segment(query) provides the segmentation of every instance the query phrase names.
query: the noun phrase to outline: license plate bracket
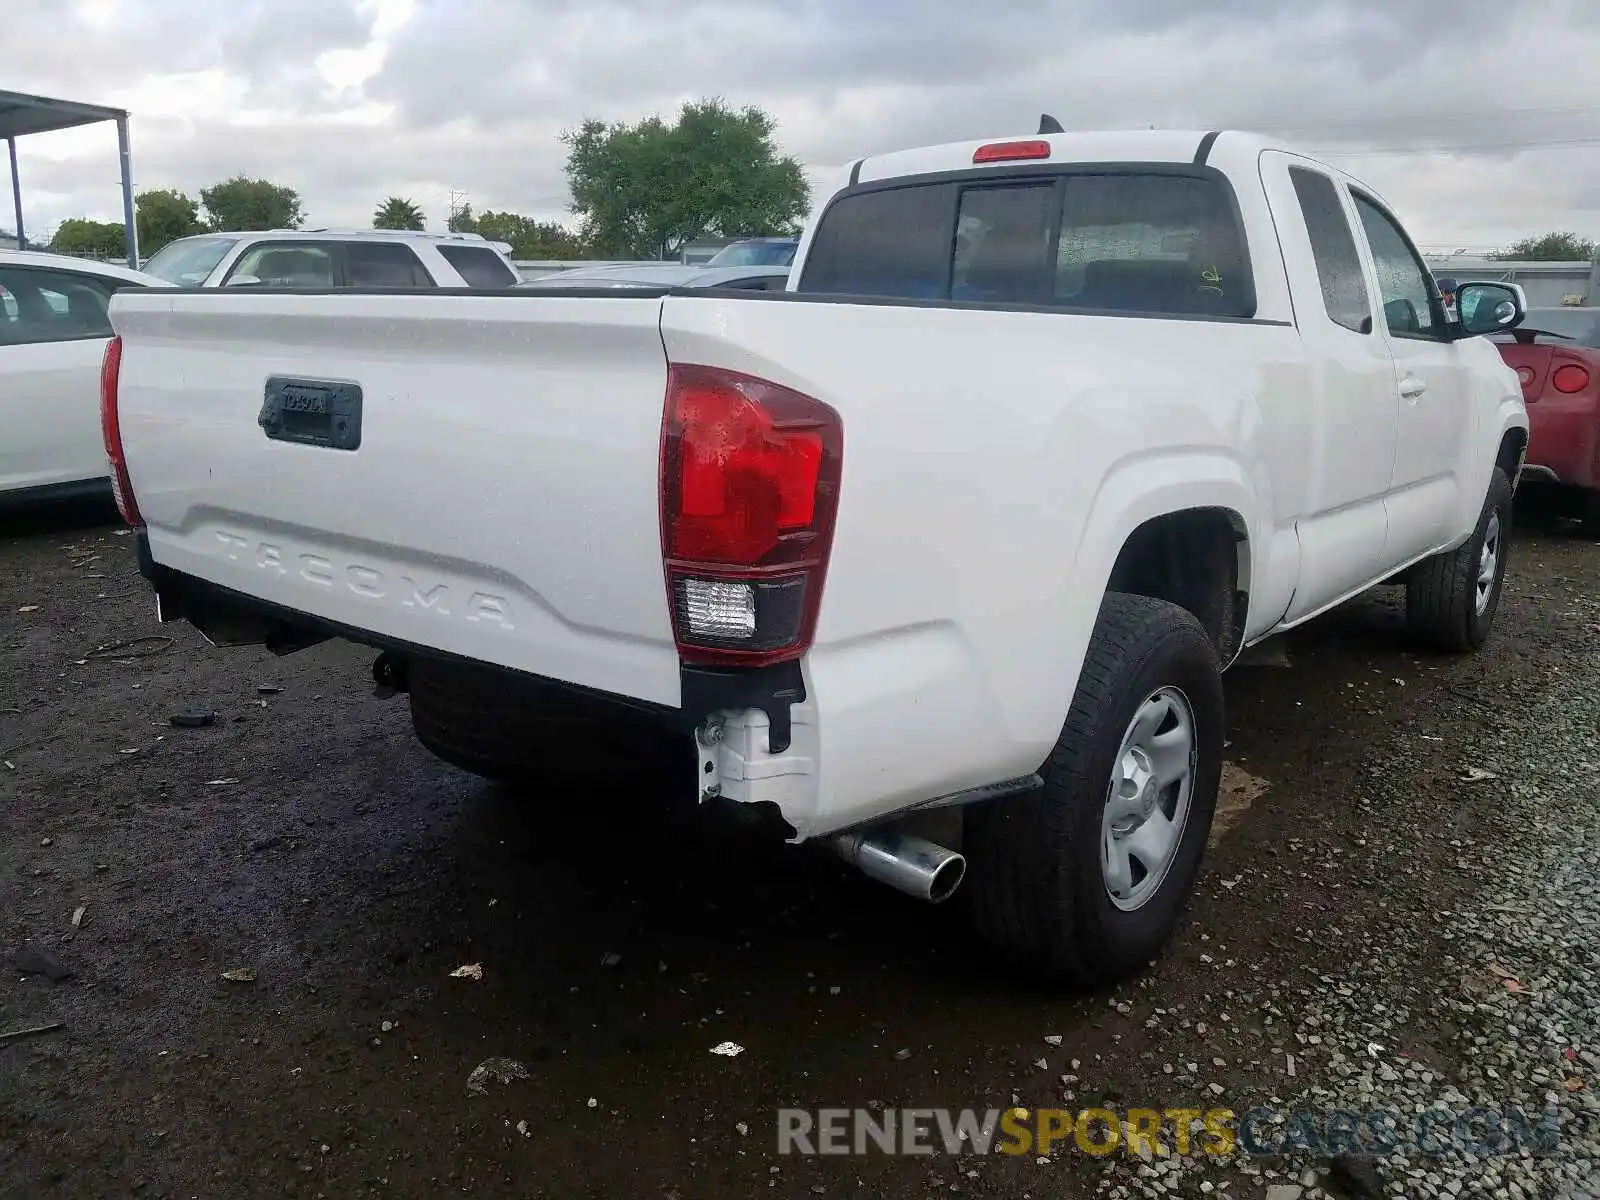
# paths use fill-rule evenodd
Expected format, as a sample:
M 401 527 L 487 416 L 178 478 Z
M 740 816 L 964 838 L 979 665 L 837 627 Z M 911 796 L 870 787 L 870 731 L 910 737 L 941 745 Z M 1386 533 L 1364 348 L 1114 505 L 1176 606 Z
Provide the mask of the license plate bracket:
M 268 439 L 336 450 L 353 451 L 359 448 L 361 437 L 362 389 L 357 383 L 274 376 L 267 379 L 263 406 L 257 419 Z

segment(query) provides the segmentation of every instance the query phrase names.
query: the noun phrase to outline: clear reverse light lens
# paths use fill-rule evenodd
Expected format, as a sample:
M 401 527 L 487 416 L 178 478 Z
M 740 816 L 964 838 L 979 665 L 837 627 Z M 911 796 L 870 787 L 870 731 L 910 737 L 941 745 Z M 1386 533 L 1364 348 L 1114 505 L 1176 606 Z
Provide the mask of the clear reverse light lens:
M 756 631 L 755 589 L 751 583 L 692 579 L 682 580 L 683 612 L 691 636 L 719 640 L 752 638 Z

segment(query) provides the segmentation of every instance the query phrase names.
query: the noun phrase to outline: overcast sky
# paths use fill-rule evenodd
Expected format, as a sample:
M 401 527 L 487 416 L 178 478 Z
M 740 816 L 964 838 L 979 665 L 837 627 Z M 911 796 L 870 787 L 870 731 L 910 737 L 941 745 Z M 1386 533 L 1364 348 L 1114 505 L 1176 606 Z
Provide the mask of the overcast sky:
M 369 223 L 374 206 L 391 193 L 412 197 L 440 229 L 454 187 L 475 206 L 561 218 L 567 203 L 559 132 L 588 117 L 626 121 L 710 94 L 774 114 L 783 149 L 800 157 L 819 185 L 856 155 L 932 142 L 1032 131 L 1042 110 L 1071 127 L 1229 127 L 1281 132 L 1362 177 L 1388 196 L 1426 246 L 1486 248 L 1557 227 L 1600 236 L 1600 4 L 1593 0 L 941 0 L 731 0 L 727 4 L 632 0 L 5 0 L 0 30 L 0 87 L 130 109 L 136 187 L 199 188 L 242 171 L 297 188 L 310 225 Z M 34 237 L 67 216 L 119 217 L 114 128 L 107 126 L 24 138 L 19 144 L 26 223 Z M 0 228 L 12 225 L 9 202 L 0 197 Z

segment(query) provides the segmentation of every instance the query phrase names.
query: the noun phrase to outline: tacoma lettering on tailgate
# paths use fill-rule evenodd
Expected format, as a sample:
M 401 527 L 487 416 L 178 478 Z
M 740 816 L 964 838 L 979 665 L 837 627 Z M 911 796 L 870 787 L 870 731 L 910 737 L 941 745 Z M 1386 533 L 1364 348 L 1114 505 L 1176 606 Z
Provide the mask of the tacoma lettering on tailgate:
M 366 599 L 388 602 L 402 608 L 427 611 L 443 617 L 457 616 L 472 623 L 488 623 L 508 632 L 515 630 L 509 602 L 504 596 L 473 590 L 459 606 L 449 584 L 442 582 L 420 582 L 408 574 L 386 575 L 383 571 L 354 562 L 337 563 L 323 555 L 296 551 L 274 544 L 219 530 L 216 535 L 222 546 L 223 556 L 232 562 L 248 562 L 261 570 L 329 589 L 341 588 Z

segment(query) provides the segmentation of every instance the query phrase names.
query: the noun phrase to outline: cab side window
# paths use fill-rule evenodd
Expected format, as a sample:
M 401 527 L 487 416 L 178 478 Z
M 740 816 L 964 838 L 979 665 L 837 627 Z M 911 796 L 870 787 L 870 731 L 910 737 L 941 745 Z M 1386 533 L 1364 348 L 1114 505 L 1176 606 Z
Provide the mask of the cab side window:
M 1441 340 L 1445 333 L 1444 315 L 1429 273 L 1394 220 L 1375 203 L 1363 195 L 1352 192 L 1353 196 L 1374 260 L 1387 327 L 1392 336 L 1412 339 Z

